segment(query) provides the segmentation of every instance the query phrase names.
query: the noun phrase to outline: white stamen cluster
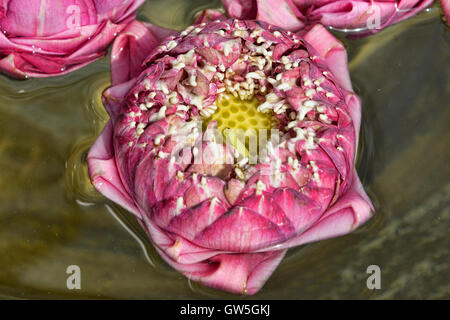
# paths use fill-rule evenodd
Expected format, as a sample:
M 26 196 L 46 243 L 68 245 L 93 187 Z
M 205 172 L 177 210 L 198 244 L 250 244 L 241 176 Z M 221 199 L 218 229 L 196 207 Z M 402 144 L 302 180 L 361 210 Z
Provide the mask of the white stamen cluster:
M 300 141 L 298 140 L 306 141 L 306 142 L 303 147 L 304 150 L 311 150 L 316 148 L 315 137 L 315 131 L 311 128 L 307 128 L 305 129 L 297 127 L 293 129 L 296 133 L 296 137 L 292 138 L 292 142 Z
M 256 192 L 255 190 L 256 195 L 261 195 L 264 190 L 266 190 L 266 186 L 265 185 L 262 181 L 258 180 L 256 184 Z
M 171 62 L 172 68 L 179 71 L 183 70 L 187 75 L 174 89 L 170 89 L 165 81 L 161 80 L 151 84 L 148 80 L 144 80 L 144 87 L 149 93 L 138 105 L 140 111 L 129 112 L 129 127 L 133 129 L 137 138 L 141 136 L 150 123 L 164 119 L 168 110 L 176 110 L 174 114 L 185 121 L 180 127 L 180 121 L 168 126 L 166 133 L 157 135 L 153 141 L 154 154 L 161 159 L 169 158 L 170 154 L 162 150 L 167 137 L 171 136 L 182 145 L 187 145 L 192 151 L 194 158 L 201 152 L 196 144 L 201 133 L 200 122 L 202 117 L 208 118 L 218 110 L 214 100 L 228 98 L 230 94 L 242 100 L 252 99 L 256 95 L 265 96 L 265 102 L 259 105 L 258 111 L 265 113 L 273 112 L 276 116 L 286 114 L 286 130 L 295 132 L 295 136 L 285 134 L 281 142 L 274 145 L 269 141 L 266 146 L 267 156 L 264 160 L 271 165 L 271 182 L 275 187 L 282 184 L 282 161 L 280 157 L 280 148 L 286 148 L 295 155 L 297 142 L 304 141 L 301 148 L 307 152 L 317 147 L 315 130 L 310 127 L 304 128 L 300 127 L 306 116 L 312 110 L 317 111 L 319 122 L 332 123 L 326 113 L 327 108 L 315 98 L 317 93 L 322 92 L 329 99 L 336 97 L 332 92 L 327 92 L 321 86 L 329 72 L 323 72 L 323 77 L 313 80 L 304 75 L 301 79 L 304 96 L 295 110 L 289 103 L 287 93 L 296 86 L 297 79 L 287 72 L 300 66 L 300 60 L 296 60 L 288 55 L 283 56 L 278 60 L 273 59 L 275 44 L 263 37 L 263 29 L 258 28 L 250 32 L 244 28 L 236 20 L 234 31 L 230 32 L 230 25 L 223 30 L 214 31 L 219 35 L 224 36 L 229 33 L 236 38 L 221 43 L 220 47 L 224 56 L 228 57 L 236 51 L 238 47 L 245 46 L 237 60 L 228 69 L 222 64 L 216 65 L 206 62 L 199 67 L 195 67 L 199 58 L 194 49 L 173 58 L 166 56 Z M 249 159 L 236 153 L 235 158 L 239 160 L 233 167 L 236 178 L 245 181 L 251 176 L 253 166 L 249 166 Z M 174 50 L 179 44 L 173 36 L 159 47 L 161 52 Z M 199 34 L 203 29 L 204 24 L 196 27 L 190 27 L 180 33 L 184 37 Z M 313 179 L 320 185 L 319 169 L 314 161 L 309 161 L 308 167 L 312 172 Z M 197 92 L 204 92 L 202 75 L 211 81 L 208 84 L 208 95 L 215 91 L 217 99 L 213 99 L 209 96 L 202 96 Z M 288 156 L 286 168 L 296 171 L 300 168 L 299 160 Z M 256 193 L 261 194 L 267 186 L 259 180 L 256 184 Z M 208 48 L 210 44 L 207 37 L 201 34 L 203 47 Z M 145 123 L 140 121 L 142 112 L 151 112 Z M 178 171 L 176 175 L 181 182 L 184 178 L 183 172 Z M 206 187 L 207 181 L 203 176 L 200 181 L 201 187 Z M 274 31 L 273 35 L 278 39 L 282 36 L 281 31 Z M 181 209 L 185 204 L 180 200 L 176 205 Z M 291 34 L 290 35 L 296 44 L 300 41 Z M 195 107 L 201 117 L 194 113 Z M 276 67 L 276 74 L 272 74 L 274 67 Z M 145 147 L 148 143 L 143 143 L 139 146 Z M 253 38 L 253 42 L 249 42 L 248 37 Z M 139 94 L 135 93 L 135 98 L 139 99 Z M 173 155 L 169 161 L 175 162 Z
M 320 177 L 319 174 L 319 169 L 315 162 L 316 161 L 309 161 L 309 165 L 312 168 L 313 172 L 313 179 L 320 187 L 321 183 Z

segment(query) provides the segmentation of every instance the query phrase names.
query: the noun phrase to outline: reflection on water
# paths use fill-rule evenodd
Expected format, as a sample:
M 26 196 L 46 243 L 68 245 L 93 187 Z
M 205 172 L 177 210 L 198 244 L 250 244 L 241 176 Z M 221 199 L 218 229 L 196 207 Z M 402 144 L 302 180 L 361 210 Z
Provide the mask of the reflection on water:
M 450 52 L 448 30 L 439 22 L 437 9 L 433 8 L 406 22 L 392 27 L 370 38 L 348 40 L 339 35 L 349 51 L 350 68 L 355 89 L 363 100 L 363 118 L 360 152 L 357 163 L 358 172 L 378 211 L 371 221 L 350 235 L 292 249 L 256 298 L 322 299 L 327 298 L 450 298 L 447 251 L 448 246 L 449 206 L 448 126 L 450 93 L 448 61 Z M 106 57 L 82 70 L 57 78 L 19 81 L 0 76 L 0 286 L 0 297 L 169 298 L 236 298 L 230 294 L 210 289 L 189 281 L 166 265 L 157 254 L 139 223 L 131 214 L 102 197 L 90 184 L 85 159 L 88 150 L 108 119 L 100 101 L 101 93 L 109 84 L 109 68 Z M 148 0 L 137 17 L 175 29 L 183 29 L 202 8 L 218 6 L 220 1 Z M 66 289 L 66 266 L 78 264 L 82 272 L 82 290 L 75 292 Z M 371 291 L 366 288 L 366 267 L 372 264 L 380 265 L 382 274 L 382 290 Z
M 180 0 L 147 0 L 138 12 L 137 19 L 146 21 L 150 21 L 155 24 L 171 29 L 178 30 L 182 30 L 191 25 L 195 18 L 202 10 L 210 8 L 221 9 L 221 0 L 190 0 L 186 1 Z

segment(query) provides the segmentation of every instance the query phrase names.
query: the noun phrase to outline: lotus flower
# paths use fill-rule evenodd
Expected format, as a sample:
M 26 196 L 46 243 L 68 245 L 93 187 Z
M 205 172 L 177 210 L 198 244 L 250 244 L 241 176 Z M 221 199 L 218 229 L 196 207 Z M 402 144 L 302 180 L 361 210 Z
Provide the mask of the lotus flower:
M 293 31 L 298 31 L 311 26 L 319 22 L 328 27 L 362 35 L 372 34 L 390 25 L 411 17 L 432 4 L 434 0 L 318 0 L 223 0 L 224 5 L 230 17 L 242 19 L 258 19 L 284 28 Z
M 211 287 L 241 294 L 254 294 L 261 288 L 279 264 L 288 248 L 349 233 L 371 217 L 373 207 L 362 186 L 354 166 L 361 120 L 361 101 L 352 90 L 344 47 L 322 25 L 317 25 L 301 37 L 272 25 L 256 21 L 219 19 L 208 23 L 201 23 L 176 33 L 135 21 L 114 41 L 111 60 L 112 85 L 104 94 L 104 103 L 111 118 L 89 152 L 87 159 L 91 181 L 98 191 L 134 214 L 148 233 L 161 257 L 170 265 L 191 279 Z M 224 107 L 234 102 L 245 109 L 258 106 L 253 112 L 273 119 L 272 124 L 280 133 L 278 142 L 271 140 L 261 146 L 265 152 L 260 162 L 250 163 L 248 149 L 236 139 L 229 143 L 220 142 L 216 134 L 225 118 Z M 209 12 L 203 15 L 198 22 L 220 17 Z
M 145 0 L 114 0 L 110 1 L 102 0 L 91 0 L 81 1 L 69 0 L 65 1 L 55 0 L 1 0 L 0 5 L 0 25 L 2 32 L 0 32 L 0 69 L 9 75 L 21 78 L 54 76 L 64 74 L 80 68 L 104 56 L 108 47 L 119 32 L 123 30 L 128 23 L 133 20 L 138 6 L 142 4 Z

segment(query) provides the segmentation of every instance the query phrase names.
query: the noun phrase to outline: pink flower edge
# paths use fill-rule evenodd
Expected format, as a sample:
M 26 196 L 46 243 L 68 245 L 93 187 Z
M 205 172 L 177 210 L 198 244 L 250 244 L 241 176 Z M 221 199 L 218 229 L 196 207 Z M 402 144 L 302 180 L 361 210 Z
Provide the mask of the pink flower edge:
M 447 21 L 447 26 L 450 26 L 450 0 L 441 0 L 441 5 L 445 16 Z

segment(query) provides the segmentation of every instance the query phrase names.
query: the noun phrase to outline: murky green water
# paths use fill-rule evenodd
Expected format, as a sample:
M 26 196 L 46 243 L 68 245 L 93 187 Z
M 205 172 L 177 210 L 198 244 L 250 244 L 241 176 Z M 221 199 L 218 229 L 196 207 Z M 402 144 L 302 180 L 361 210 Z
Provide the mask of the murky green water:
M 438 9 L 434 8 L 408 21 L 388 29 L 372 37 L 358 40 L 343 40 L 349 51 L 351 74 L 355 89 L 363 98 L 363 147 L 358 159 L 358 171 L 377 209 L 376 215 L 370 222 L 350 235 L 292 249 L 262 290 L 254 298 L 289 299 L 450 298 L 450 273 L 448 254 L 450 175 L 449 163 L 450 77 L 450 32 L 440 21 Z M 90 185 L 84 160 L 86 153 L 108 118 L 98 99 L 110 80 L 108 62 L 106 58 L 76 72 L 57 78 L 16 81 L 0 75 L 0 298 L 228 298 L 236 296 L 203 287 L 189 281 L 166 265 L 157 254 L 133 217 L 98 194 Z M 196 12 L 207 7 L 218 7 L 219 1 L 152 0 L 145 3 L 137 18 L 180 30 L 190 24 Z M 366 288 L 366 269 L 371 263 L 381 267 L 382 289 L 371 291 Z M 81 267 L 81 290 L 70 291 L 66 287 L 66 267 L 74 264 Z

